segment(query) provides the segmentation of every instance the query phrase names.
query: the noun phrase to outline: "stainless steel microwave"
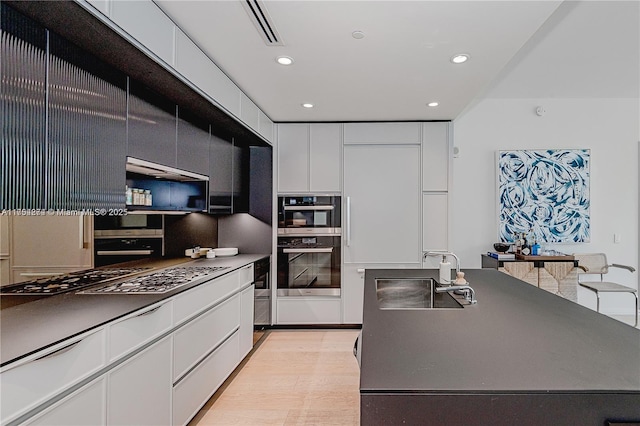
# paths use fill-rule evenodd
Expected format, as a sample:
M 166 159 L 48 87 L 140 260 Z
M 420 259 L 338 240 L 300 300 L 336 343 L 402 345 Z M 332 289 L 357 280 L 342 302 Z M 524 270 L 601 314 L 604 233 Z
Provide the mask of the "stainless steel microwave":
M 341 235 L 341 197 L 332 195 L 284 195 L 278 197 L 278 235 Z

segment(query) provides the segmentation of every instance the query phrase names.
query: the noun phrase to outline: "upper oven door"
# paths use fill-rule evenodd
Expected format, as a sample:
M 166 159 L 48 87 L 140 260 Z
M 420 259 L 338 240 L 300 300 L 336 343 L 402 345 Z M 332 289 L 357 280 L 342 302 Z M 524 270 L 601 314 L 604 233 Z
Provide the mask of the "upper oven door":
M 315 234 L 340 235 L 340 228 L 341 214 L 340 210 L 341 202 L 339 196 L 282 196 L 278 198 L 279 220 L 278 222 L 279 234 Z

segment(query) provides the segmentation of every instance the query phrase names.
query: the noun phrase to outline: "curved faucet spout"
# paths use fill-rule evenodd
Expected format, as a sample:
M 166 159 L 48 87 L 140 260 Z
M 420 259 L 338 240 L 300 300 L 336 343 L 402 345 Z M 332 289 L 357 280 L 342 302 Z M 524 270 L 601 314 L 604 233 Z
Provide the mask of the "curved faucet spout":
M 455 253 L 448 251 L 429 251 L 424 253 L 423 258 L 424 259 L 425 259 L 429 256 L 441 256 L 444 258 L 447 256 L 452 256 L 456 261 L 456 272 L 460 272 L 460 262 L 458 257 Z

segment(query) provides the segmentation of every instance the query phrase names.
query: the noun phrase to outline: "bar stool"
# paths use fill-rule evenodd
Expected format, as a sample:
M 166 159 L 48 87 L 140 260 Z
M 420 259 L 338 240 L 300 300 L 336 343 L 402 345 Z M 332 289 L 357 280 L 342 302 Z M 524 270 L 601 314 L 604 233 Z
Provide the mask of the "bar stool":
M 634 272 L 635 268 L 626 265 L 616 264 L 608 264 L 605 253 L 584 253 L 582 254 L 573 254 L 574 258 L 579 261 L 578 282 L 579 285 L 594 292 L 597 298 L 597 312 L 599 312 L 600 302 L 600 293 L 616 293 L 624 292 L 633 294 L 635 297 L 635 322 L 634 327 L 638 327 L 638 291 L 637 289 L 611 282 L 604 281 L 604 275 L 609 272 L 608 268 L 614 267 L 628 270 L 630 272 Z M 583 275 L 600 275 L 600 281 L 586 281 L 584 282 L 579 278 Z

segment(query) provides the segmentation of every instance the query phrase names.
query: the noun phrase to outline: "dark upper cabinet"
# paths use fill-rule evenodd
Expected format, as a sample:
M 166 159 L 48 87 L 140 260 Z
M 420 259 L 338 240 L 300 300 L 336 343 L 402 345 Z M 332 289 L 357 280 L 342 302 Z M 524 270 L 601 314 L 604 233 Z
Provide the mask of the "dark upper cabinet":
M 50 176 L 49 208 L 68 208 L 74 206 L 85 208 L 96 208 L 108 206 L 124 206 L 125 197 L 124 193 L 125 177 L 123 171 L 126 159 L 126 75 L 110 67 L 52 32 L 49 36 L 50 45 L 48 102 L 49 106 L 47 140 Z
M 127 77 L 71 43 L 30 20 L 3 3 L 1 7 L 2 27 L 1 49 L 3 58 L 2 99 L 2 200 L 0 207 L 8 209 L 53 209 L 76 210 L 124 207 L 125 200 L 124 189 L 125 181 L 124 170 L 126 150 L 126 91 Z
M 210 192 L 209 209 L 210 213 L 215 214 L 232 214 L 233 180 L 233 147 L 232 142 L 223 139 L 215 135 L 211 135 L 210 143 L 209 170 L 209 188 Z
M 209 152 L 210 136 L 209 123 L 199 118 L 183 108 L 179 107 L 178 111 L 177 134 L 177 168 L 205 175 L 209 175 Z
M 249 213 L 253 216 L 268 224 L 272 224 L 272 206 L 273 170 L 272 147 L 268 146 L 251 146 L 249 149 Z
M 176 104 L 171 102 L 166 98 L 156 93 L 144 85 L 131 80 L 130 85 L 128 117 L 127 155 L 136 158 L 167 166 L 176 167 L 177 162 L 176 133 L 177 129 Z
M 0 15 L 1 29 L 0 50 L 2 77 L 0 81 L 0 108 L 2 112 L 2 139 L 0 143 L 0 186 L 3 194 L 0 200 L 0 209 L 34 209 L 46 207 L 45 199 L 46 167 L 46 81 L 47 77 L 46 62 L 47 34 L 45 29 L 24 17 L 0 2 L 1 11 Z
M 249 213 L 249 184 L 250 182 L 249 147 L 237 145 L 234 138 L 233 148 L 232 165 L 233 186 L 232 209 L 232 213 Z

